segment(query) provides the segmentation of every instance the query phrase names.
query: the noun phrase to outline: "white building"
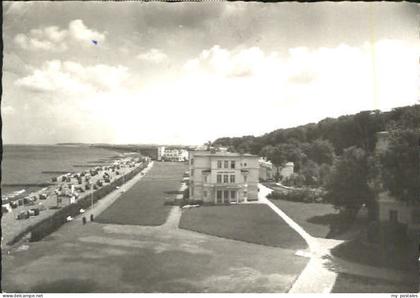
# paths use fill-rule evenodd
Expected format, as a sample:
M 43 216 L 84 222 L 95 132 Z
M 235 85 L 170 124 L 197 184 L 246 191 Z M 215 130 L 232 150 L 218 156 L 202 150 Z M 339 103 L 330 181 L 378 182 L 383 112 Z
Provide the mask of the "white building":
M 187 161 L 189 157 L 188 151 L 184 149 L 175 148 L 159 147 L 164 149 L 160 149 L 160 154 L 158 150 L 158 160 L 169 161 L 174 161 L 178 162 Z M 159 157 L 159 153 L 160 155 L 160 160 Z
M 258 156 L 249 154 L 244 154 L 227 152 L 213 151 L 190 151 L 190 200 L 199 201 L 210 204 L 227 204 L 258 200 L 258 183 L 259 171 Z
M 399 223 L 407 225 L 408 230 L 409 234 L 414 234 L 420 232 L 420 205 L 411 205 L 406 202 L 399 201 L 395 198 L 387 191 L 382 191 L 378 196 L 378 206 L 379 208 L 378 213 L 379 221 L 384 222 Z M 388 144 L 389 133 L 385 131 L 386 132 L 377 132 L 376 154 L 387 150 Z

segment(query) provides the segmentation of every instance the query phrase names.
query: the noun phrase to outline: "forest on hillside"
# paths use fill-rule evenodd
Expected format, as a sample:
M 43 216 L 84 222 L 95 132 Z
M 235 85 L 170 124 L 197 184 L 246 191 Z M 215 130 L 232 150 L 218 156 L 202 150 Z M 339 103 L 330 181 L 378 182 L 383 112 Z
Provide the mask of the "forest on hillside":
M 276 180 L 281 180 L 284 185 L 303 187 L 319 187 L 327 189 L 329 199 L 337 206 L 342 206 L 357 209 L 363 204 L 369 204 L 374 198 L 379 186 L 389 191 L 399 199 L 406 201 L 419 201 L 420 185 L 420 139 L 420 105 L 416 105 L 396 108 L 388 112 L 375 111 L 363 111 L 353 115 L 347 115 L 336 118 L 327 118 L 317 122 L 296 127 L 276 130 L 261 136 L 223 137 L 214 141 L 212 145 L 228 147 L 230 151 L 256 154 L 268 158 L 277 170 Z M 377 140 L 377 132 L 389 131 L 389 147 L 387 152 L 379 155 L 374 153 Z M 278 169 L 290 160 L 295 163 L 295 173 L 290 179 L 283 179 L 278 174 Z

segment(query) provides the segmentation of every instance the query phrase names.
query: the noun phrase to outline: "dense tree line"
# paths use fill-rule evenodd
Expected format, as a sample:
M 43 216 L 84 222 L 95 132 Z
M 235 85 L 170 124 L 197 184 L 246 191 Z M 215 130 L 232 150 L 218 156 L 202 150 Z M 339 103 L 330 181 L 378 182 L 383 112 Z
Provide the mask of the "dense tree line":
M 311 143 L 318 139 L 329 141 L 332 145 L 336 154 L 341 155 L 346 148 L 353 146 L 361 148 L 368 152 L 373 152 L 376 142 L 375 134 L 380 131 L 399 129 L 412 129 L 420 127 L 420 105 L 413 105 L 404 107 L 396 108 L 389 112 L 371 111 L 363 111 L 353 115 L 348 115 L 337 118 L 327 118 L 322 120 L 317 123 L 312 123 L 292 128 L 283 129 L 279 129 L 261 136 L 223 137 L 218 139 L 213 142 L 214 145 L 225 146 L 236 152 L 249 152 L 253 154 L 261 154 L 261 150 L 268 145 L 274 146 L 282 144 L 294 144 Z
M 272 162 L 276 170 L 276 178 L 280 180 L 279 169 L 285 162 L 294 161 L 296 174 L 290 179 L 282 182 L 298 186 L 326 187 L 328 194 L 328 199 L 338 207 L 356 211 L 364 204 L 371 206 L 375 203 L 374 199 L 379 190 L 387 190 L 398 199 L 409 202 L 420 201 L 420 152 L 420 105 L 413 105 L 394 109 L 388 112 L 372 111 L 365 111 L 352 115 L 342 116 L 336 119 L 327 118 L 318 122 L 287 129 L 279 129 L 261 136 L 227 137 L 217 139 L 212 145 L 228 147 L 231 151 L 251 153 L 266 157 Z M 375 154 L 376 136 L 379 131 L 390 131 L 388 151 L 380 154 Z

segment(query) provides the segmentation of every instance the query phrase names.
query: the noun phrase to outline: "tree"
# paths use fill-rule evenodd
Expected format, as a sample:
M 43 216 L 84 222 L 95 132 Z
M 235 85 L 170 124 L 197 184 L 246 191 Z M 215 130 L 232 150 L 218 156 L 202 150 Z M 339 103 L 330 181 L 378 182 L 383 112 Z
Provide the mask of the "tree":
M 267 146 L 266 146 L 261 150 L 261 154 L 265 157 L 272 162 L 276 169 L 275 179 L 278 181 L 280 177 L 280 167 L 287 161 L 283 151 L 281 150 L 280 146 L 272 147 L 274 146 L 269 145 Z
M 396 130 L 391 132 L 389 138 L 389 144 L 387 150 L 378 155 L 379 160 L 381 176 L 383 183 L 383 187 L 391 193 L 396 199 L 410 203 L 420 203 L 420 146 L 419 142 L 420 138 L 420 129 L 406 129 L 402 130 Z
M 321 164 L 319 168 L 319 184 L 320 186 L 324 186 L 327 185 L 328 181 L 329 178 L 331 174 L 332 166 L 324 163 L 325 164 Z
M 275 147 L 278 148 L 278 152 L 281 152 L 282 155 L 285 160 L 284 162 L 293 162 L 294 164 L 294 169 L 299 172 L 301 167 L 303 163 L 307 161 L 307 157 L 305 153 L 302 150 L 299 143 L 283 143 L 285 144 L 280 144 Z
M 323 164 L 327 164 L 331 165 L 333 163 L 335 154 L 334 153 L 334 148 L 330 141 L 326 140 L 318 139 L 313 142 L 304 146 L 304 151 L 308 158 L 309 159 L 315 162 L 319 165 Z
M 369 163 L 368 156 L 363 149 L 355 147 L 350 147 L 345 149 L 342 156 L 337 161 L 334 166 L 328 182 L 326 186 L 327 194 L 326 198 L 337 208 L 347 210 L 351 216 L 355 216 L 362 205 L 366 203 L 369 207 L 374 199 L 374 195 L 368 184 L 370 178 Z
M 319 184 L 320 168 L 317 163 L 311 160 L 309 160 L 304 163 L 300 172 L 300 174 L 304 176 L 305 178 L 305 185 L 316 186 L 320 185 Z

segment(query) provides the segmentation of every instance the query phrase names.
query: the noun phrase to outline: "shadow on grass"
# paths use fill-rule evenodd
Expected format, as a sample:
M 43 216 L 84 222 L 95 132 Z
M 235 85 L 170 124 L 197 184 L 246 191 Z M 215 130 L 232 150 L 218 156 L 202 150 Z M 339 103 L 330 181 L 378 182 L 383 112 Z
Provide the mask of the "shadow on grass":
M 340 214 L 327 214 L 325 215 L 318 216 L 314 216 L 312 217 L 307 219 L 306 221 L 310 223 L 324 225 L 337 225 L 341 220 Z
M 349 230 L 355 219 L 340 213 L 337 214 L 327 214 L 318 216 L 314 216 L 305 220 L 308 222 L 314 224 L 320 225 L 329 226 L 329 230 L 325 237 L 329 239 L 338 237 L 340 234 L 344 233 Z
M 331 292 L 334 293 L 418 293 L 418 285 L 411 283 L 405 283 L 392 282 L 380 279 L 360 276 L 344 273 L 339 273 L 336 280 L 333 288 Z
M 38 284 L 34 287 L 31 288 L 29 292 L 38 293 L 89 293 L 94 292 L 97 287 L 96 282 L 92 280 L 68 279 L 59 280 L 50 282 L 43 282 Z
M 338 246 L 331 250 L 332 255 L 353 262 L 378 267 L 400 270 L 415 274 L 418 270 L 416 244 L 409 241 L 395 245 L 389 244 L 385 247 L 377 244 L 375 245 L 368 245 L 358 239 L 346 242 Z

